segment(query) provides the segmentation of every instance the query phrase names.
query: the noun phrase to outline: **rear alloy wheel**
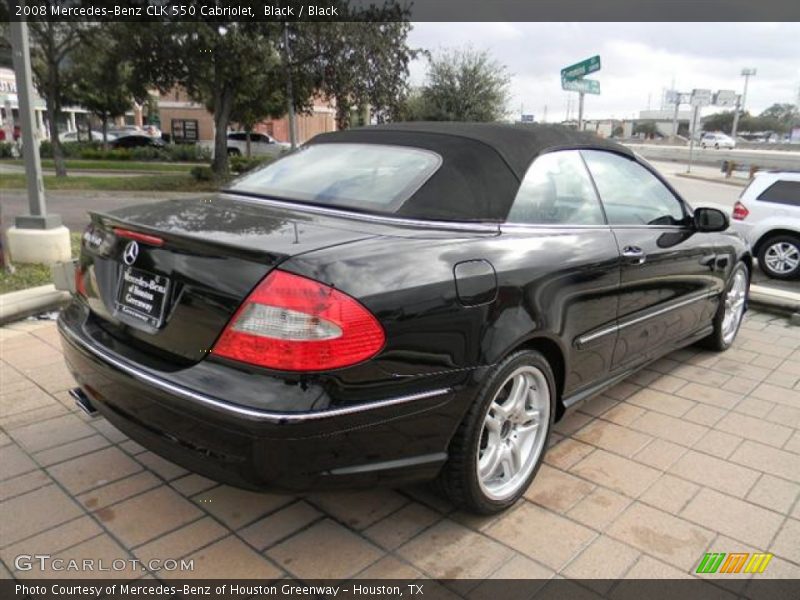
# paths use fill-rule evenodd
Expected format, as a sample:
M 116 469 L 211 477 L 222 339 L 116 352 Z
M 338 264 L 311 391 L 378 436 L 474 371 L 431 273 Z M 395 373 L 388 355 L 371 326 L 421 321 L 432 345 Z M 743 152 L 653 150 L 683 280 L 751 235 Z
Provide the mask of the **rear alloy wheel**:
M 720 148 L 720 146 L 717 142 L 714 147 L 715 147 L 715 149 L 719 150 Z
M 800 238 L 787 235 L 783 235 L 770 238 L 760 245 L 759 256 L 759 263 L 762 269 L 768 276 L 779 279 L 794 279 L 800 277 Z
M 549 365 L 542 355 L 534 351 L 522 351 L 511 356 L 496 368 L 483 388 L 476 402 L 467 414 L 452 442 L 449 459 L 440 477 L 440 483 L 449 497 L 456 505 L 478 513 L 488 514 L 501 511 L 510 506 L 523 495 L 541 464 L 553 420 L 554 379 Z
M 741 262 L 736 265 L 730 278 L 725 292 L 721 298 L 719 307 L 713 321 L 714 331 L 709 337 L 703 340 L 703 345 L 713 350 L 722 351 L 727 350 L 733 343 L 739 330 L 746 309 L 749 286 L 749 272 L 746 266 Z

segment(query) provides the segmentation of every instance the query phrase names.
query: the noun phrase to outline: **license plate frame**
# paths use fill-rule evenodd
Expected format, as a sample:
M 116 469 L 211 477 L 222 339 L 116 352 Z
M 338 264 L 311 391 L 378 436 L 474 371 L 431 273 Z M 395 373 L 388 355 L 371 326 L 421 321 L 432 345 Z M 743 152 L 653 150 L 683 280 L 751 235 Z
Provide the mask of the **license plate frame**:
M 118 316 L 124 316 L 129 321 L 154 329 L 160 328 L 163 323 L 171 285 L 170 279 L 166 276 L 130 266 L 124 266 L 121 270 L 115 300 L 115 309 Z

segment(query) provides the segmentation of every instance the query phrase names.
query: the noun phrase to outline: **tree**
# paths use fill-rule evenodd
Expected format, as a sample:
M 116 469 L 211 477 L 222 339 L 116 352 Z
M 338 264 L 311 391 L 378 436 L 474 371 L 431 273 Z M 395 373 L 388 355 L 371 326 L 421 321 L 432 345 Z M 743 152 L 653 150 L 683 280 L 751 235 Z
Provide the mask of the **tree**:
M 731 134 L 734 117 L 734 111 L 724 111 L 712 114 L 702 118 L 702 129 L 706 131 L 720 131 L 729 134 Z M 743 121 L 749 118 L 749 113 L 745 112 L 746 113 L 740 113 L 740 122 L 743 126 L 739 129 L 744 129 L 743 125 L 744 125 Z
M 349 127 L 352 109 L 369 106 L 379 123 L 398 116 L 407 92 L 408 65 L 419 53 L 407 45 L 407 36 L 411 29 L 407 10 L 389 2 L 381 10 L 379 22 L 302 23 L 290 28 L 295 31 L 290 43 L 292 47 L 292 68 L 295 72 L 307 64 L 306 81 L 315 82 L 318 93 L 335 100 L 337 128 L 342 129 Z
M 795 124 L 800 123 L 800 110 L 796 105 L 789 103 L 775 103 L 760 114 L 758 118 L 760 122 L 762 130 L 784 133 L 790 131 Z
M 278 118 L 286 114 L 286 96 L 284 87 L 276 65 L 281 63 L 276 51 L 273 64 L 266 67 L 260 76 L 256 76 L 250 87 L 241 91 L 234 101 L 230 117 L 231 121 L 239 124 L 246 133 L 246 157 L 251 157 L 251 144 L 250 135 L 257 123 L 267 118 Z
M 659 132 L 657 127 L 654 121 L 640 121 L 634 126 L 633 133 L 636 134 L 640 134 L 644 135 L 646 139 L 651 139 L 655 137 Z
M 133 79 L 133 67 L 127 55 L 124 30 L 111 24 L 94 28 L 74 51 L 75 65 L 73 70 L 74 84 L 74 97 L 76 102 L 97 116 L 102 122 L 103 143 L 107 148 L 107 133 L 109 120 L 123 115 L 131 106 L 134 99 L 141 100 L 147 98 L 147 91 L 142 82 Z
M 479 121 L 488 122 L 501 120 L 507 113 L 506 109 L 509 99 L 510 76 L 505 66 L 492 59 L 488 52 L 467 48 L 459 50 L 446 50 L 428 57 L 429 67 L 425 84 L 405 107 L 405 117 L 410 120 L 455 121 Z
M 264 90 L 253 90 L 254 83 L 261 81 L 268 68 L 277 67 L 275 60 L 279 25 L 272 23 L 256 23 L 229 21 L 162 21 L 150 23 L 146 28 L 137 23 L 129 24 L 131 37 L 129 47 L 134 63 L 134 80 L 149 81 L 163 93 L 177 85 L 183 87 L 190 96 L 203 103 L 212 111 L 215 128 L 213 171 L 217 178 L 228 176 L 227 133 L 237 98 L 250 91 L 256 93 Z
M 31 36 L 31 64 L 35 86 L 38 92 L 45 100 L 56 175 L 60 177 L 66 176 L 66 169 L 58 129 L 58 123 L 62 114 L 62 107 L 73 100 L 73 90 L 70 70 L 72 65 L 72 54 L 81 41 L 81 34 L 86 25 L 81 23 L 29 20 L 28 25 Z

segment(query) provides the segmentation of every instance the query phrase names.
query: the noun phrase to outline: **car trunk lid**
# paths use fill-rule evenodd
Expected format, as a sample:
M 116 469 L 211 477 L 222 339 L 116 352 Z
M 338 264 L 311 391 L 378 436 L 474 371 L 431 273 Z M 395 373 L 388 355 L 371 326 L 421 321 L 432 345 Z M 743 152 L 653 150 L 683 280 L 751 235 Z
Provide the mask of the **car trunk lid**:
M 127 207 L 107 214 L 91 213 L 92 224 L 85 234 L 80 262 L 81 289 L 97 323 L 110 334 L 124 342 L 175 361 L 177 365 L 194 363 L 205 357 L 233 314 L 255 285 L 284 260 L 307 252 L 375 237 L 375 232 L 354 229 L 345 219 L 326 218 L 295 211 L 281 210 L 224 196 L 206 199 L 176 200 Z

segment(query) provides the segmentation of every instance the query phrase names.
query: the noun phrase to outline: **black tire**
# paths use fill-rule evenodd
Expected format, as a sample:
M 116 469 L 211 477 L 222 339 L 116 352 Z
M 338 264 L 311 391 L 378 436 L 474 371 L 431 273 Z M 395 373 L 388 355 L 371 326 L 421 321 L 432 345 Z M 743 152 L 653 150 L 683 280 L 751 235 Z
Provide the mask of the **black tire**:
M 474 513 L 489 514 L 501 512 L 514 504 L 525 492 L 541 466 L 547 448 L 556 410 L 556 388 L 552 368 L 541 353 L 531 350 L 522 350 L 511 355 L 494 368 L 481 388 L 475 400 L 463 419 L 450 444 L 448 461 L 443 468 L 436 483 L 436 488 L 451 500 L 458 507 Z M 483 490 L 478 480 L 477 465 L 479 448 L 485 417 L 495 397 L 512 374 L 521 367 L 531 366 L 541 371 L 547 383 L 550 401 L 549 416 L 542 449 L 531 472 L 513 495 L 501 500 L 492 499 Z
M 227 152 L 229 157 L 230 156 L 241 156 L 241 153 L 239 149 L 235 148 L 228 148 Z
M 731 347 L 735 340 L 741 325 L 741 317 L 739 320 L 732 338 L 726 340 L 723 325 L 726 309 L 726 298 L 730 291 L 734 281 L 736 273 L 744 271 L 747 283 L 747 289 L 749 289 L 750 275 L 749 270 L 743 262 L 739 262 L 732 271 L 724 293 L 720 299 L 719 306 L 712 322 L 713 328 L 713 332 L 707 337 L 700 341 L 699 345 L 711 350 L 721 352 L 726 350 Z M 745 312 L 747 304 L 745 300 Z
M 702 149 L 706 149 L 706 144 L 704 143 L 702 143 L 701 146 Z
M 715 149 L 719 150 L 720 147 L 718 143 L 715 143 Z
M 759 244 L 758 257 L 759 264 L 762 270 L 767 275 L 772 278 L 784 280 L 800 279 L 800 263 L 792 270 L 785 272 L 774 271 L 766 262 L 766 255 L 770 248 L 777 244 L 788 244 L 792 246 L 800 253 L 800 236 L 785 235 L 777 235 L 770 237 Z

